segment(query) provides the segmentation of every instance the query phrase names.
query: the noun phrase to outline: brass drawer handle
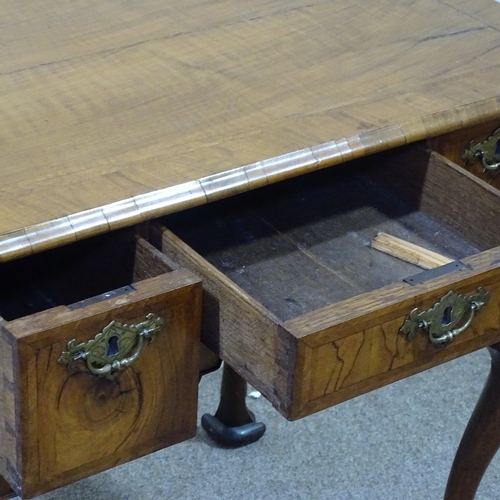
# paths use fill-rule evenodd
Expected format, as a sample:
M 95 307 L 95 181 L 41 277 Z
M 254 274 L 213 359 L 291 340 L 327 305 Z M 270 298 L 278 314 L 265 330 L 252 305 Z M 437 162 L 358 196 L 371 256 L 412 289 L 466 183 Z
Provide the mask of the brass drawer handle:
M 492 176 L 497 176 L 500 172 L 500 161 L 492 164 L 488 163 L 487 162 L 484 156 L 482 156 L 482 161 L 485 171 L 489 172 Z
M 494 177 L 500 174 L 500 129 L 498 129 L 489 137 L 484 141 L 476 144 L 472 141 L 469 146 L 462 155 L 462 158 L 468 167 L 475 159 L 481 159 L 485 172 L 487 172 Z
M 470 296 L 465 296 L 452 291 L 449 292 L 443 297 L 432 307 L 425 311 L 421 311 L 417 308 L 413 309 L 407 317 L 403 325 L 400 329 L 400 332 L 406 335 L 411 340 L 414 338 L 419 330 L 428 330 L 429 337 L 432 343 L 436 345 L 443 345 L 450 342 L 458 335 L 469 327 L 477 312 L 489 301 L 490 295 L 484 288 L 479 287 L 476 293 Z M 463 321 L 467 316 L 467 320 Z
M 113 320 L 99 333 L 92 339 L 80 344 L 75 344 L 75 339 L 69 340 L 67 350 L 63 351 L 58 360 L 59 363 L 68 365 L 68 370 L 74 372 L 79 370 L 79 362 L 83 361 L 91 374 L 113 380 L 137 359 L 142 350 L 145 339 L 152 341 L 163 325 L 163 320 L 152 313 L 148 313 L 145 320 L 135 325 L 122 324 Z

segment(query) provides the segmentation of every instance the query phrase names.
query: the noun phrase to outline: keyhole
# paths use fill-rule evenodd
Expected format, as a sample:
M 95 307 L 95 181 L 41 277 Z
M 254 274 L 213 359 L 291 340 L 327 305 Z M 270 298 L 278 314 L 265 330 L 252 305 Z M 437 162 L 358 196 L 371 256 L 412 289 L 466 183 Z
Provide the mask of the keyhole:
M 442 326 L 447 326 L 451 323 L 452 319 L 452 310 L 453 310 L 452 306 L 447 306 L 449 307 L 446 307 L 443 313 L 443 315 L 441 323 Z
M 117 354 L 118 352 L 118 338 L 116 335 L 111 337 L 108 340 L 108 346 L 107 355 L 109 356 L 113 356 Z

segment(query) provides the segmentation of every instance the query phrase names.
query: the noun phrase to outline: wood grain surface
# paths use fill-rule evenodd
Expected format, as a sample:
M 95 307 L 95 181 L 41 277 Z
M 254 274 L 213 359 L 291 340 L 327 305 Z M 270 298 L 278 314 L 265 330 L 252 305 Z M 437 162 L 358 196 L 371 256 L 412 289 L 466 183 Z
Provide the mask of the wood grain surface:
M 390 0 L 368 3 L 293 0 L 289 1 L 243 0 L 228 2 L 189 0 L 180 7 L 155 0 L 148 2 L 46 1 L 42 6 L 24 0 L 0 5 L 0 129 L 2 182 L 0 188 L 0 259 L 6 260 L 232 194 L 369 153 L 457 129 L 500 116 L 500 95 L 497 85 L 500 75 L 500 5 L 490 0 L 457 3 L 425 0 L 397 2 Z

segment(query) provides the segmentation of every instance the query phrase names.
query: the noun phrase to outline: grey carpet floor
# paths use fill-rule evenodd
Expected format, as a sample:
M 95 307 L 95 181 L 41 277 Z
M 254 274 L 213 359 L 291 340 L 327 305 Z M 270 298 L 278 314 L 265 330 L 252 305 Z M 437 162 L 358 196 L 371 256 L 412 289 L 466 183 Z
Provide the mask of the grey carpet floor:
M 432 500 L 442 498 L 449 470 L 460 438 L 481 390 L 489 369 L 489 355 L 483 350 L 298 421 L 290 423 L 281 417 L 264 398 L 249 398 L 249 406 L 268 427 L 266 435 L 258 443 L 235 450 L 222 449 L 212 444 L 201 429 L 194 439 L 84 480 L 38 498 L 45 500 L 123 500 L 139 499 L 214 500 L 294 499 L 343 500 L 351 499 L 374 500 Z M 213 412 L 217 403 L 220 374 L 216 373 L 203 378 L 200 387 L 200 413 Z M 499 499 L 500 457 L 496 457 L 485 475 L 476 500 L 495 500 Z

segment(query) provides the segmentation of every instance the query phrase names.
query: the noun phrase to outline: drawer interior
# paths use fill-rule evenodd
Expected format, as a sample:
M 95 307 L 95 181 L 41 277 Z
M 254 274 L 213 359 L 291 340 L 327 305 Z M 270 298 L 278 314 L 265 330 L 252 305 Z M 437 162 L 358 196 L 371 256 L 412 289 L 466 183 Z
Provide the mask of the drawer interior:
M 144 240 L 137 237 L 133 229 L 129 228 L 99 236 L 70 245 L 0 265 L 0 280 L 2 284 L 0 291 L 0 316 L 9 321 L 61 305 L 71 305 L 90 298 L 121 288 L 126 292 L 129 285 L 134 282 L 149 277 L 154 277 L 164 271 L 164 267 L 155 272 L 158 260 L 165 262 L 166 258 L 152 247 Z
M 381 231 L 458 260 L 500 243 L 500 236 L 493 232 L 489 235 L 469 230 L 475 216 L 449 188 L 449 182 L 460 188 L 454 177 L 467 184 L 467 179 L 449 165 L 435 160 L 422 148 L 407 148 L 398 152 L 380 155 L 285 182 L 164 218 L 163 224 L 284 322 L 290 319 L 319 308 L 397 282 L 423 271 L 418 267 L 369 247 L 371 240 Z M 474 199 L 474 212 L 484 213 L 483 224 L 495 224 L 485 205 L 490 199 Z M 462 204 L 460 217 L 453 206 L 457 201 Z M 452 204 L 448 197 L 456 197 Z

